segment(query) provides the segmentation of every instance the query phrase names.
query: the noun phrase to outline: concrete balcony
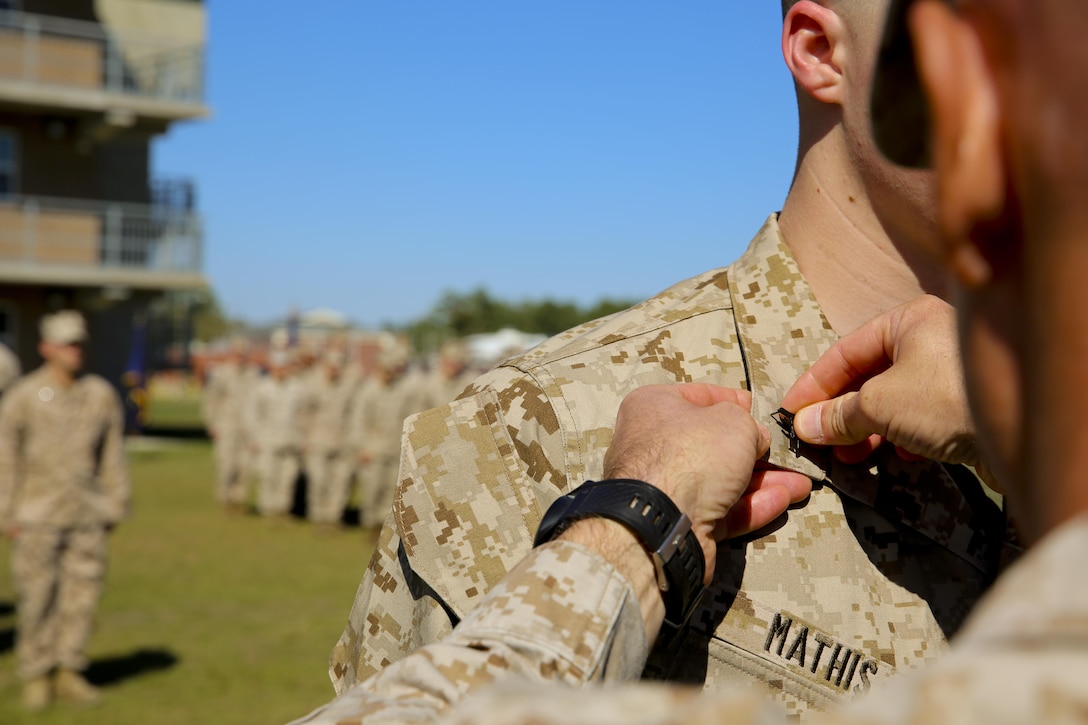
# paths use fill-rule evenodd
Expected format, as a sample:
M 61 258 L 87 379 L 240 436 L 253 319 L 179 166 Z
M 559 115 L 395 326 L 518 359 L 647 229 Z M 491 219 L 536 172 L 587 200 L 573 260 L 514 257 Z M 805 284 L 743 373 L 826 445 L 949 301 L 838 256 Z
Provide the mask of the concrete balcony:
M 163 122 L 203 117 L 208 114 L 204 102 L 204 46 L 144 33 L 113 31 L 97 23 L 0 10 L 0 104 L 38 111 L 56 110 L 105 114 L 110 123 L 127 127 L 139 119 Z
M 187 289 L 207 286 L 201 273 L 203 236 L 201 218 L 185 203 L 187 195 L 176 191 L 187 187 L 169 185 L 170 194 L 155 193 L 152 205 L 34 197 L 0 197 L 0 283 L 114 287 L 152 290 Z

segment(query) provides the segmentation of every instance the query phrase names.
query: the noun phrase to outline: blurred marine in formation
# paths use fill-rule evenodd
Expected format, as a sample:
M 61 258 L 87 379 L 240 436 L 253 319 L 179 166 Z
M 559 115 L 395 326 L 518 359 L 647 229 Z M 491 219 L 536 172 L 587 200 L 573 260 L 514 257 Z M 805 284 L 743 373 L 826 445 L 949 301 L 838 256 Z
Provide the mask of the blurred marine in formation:
M 358 392 L 354 405 L 349 433 L 357 451 L 357 476 L 361 492 L 361 523 L 364 528 L 381 527 L 391 507 L 399 469 L 400 437 L 404 419 L 417 410 L 418 388 L 406 374 L 410 358 L 409 349 L 405 343 L 394 338 L 383 340 L 379 354 L 377 371 L 365 380 Z
M 40 351 L 45 365 L 19 380 L 4 396 L 0 408 L 0 527 L 13 543 L 12 567 L 17 595 L 18 630 L 16 651 L 19 674 L 24 683 L 23 702 L 27 709 L 38 710 L 48 706 L 54 697 L 85 703 L 97 701 L 100 693 L 81 674 L 87 664 L 84 652 L 104 582 L 107 554 L 107 533 L 126 516 L 131 492 L 123 449 L 123 411 L 118 395 L 103 378 L 81 374 L 87 332 L 84 319 L 75 311 L 62 311 L 42 319 Z
M 436 366 L 427 377 L 418 401 L 417 412 L 439 407 L 451 402 L 476 378 L 476 372 L 470 369 L 468 351 L 461 341 L 449 341 L 444 344 L 439 353 Z
M 249 442 L 244 418 L 245 408 L 253 393 L 254 378 L 246 364 L 247 346 L 242 340 L 232 344 L 228 355 L 213 371 L 203 396 L 203 415 L 206 428 L 214 443 L 217 468 L 217 497 L 221 504 L 230 511 L 244 511 L 247 492 Z
M 334 348 L 326 351 L 318 374 L 307 379 L 307 402 L 309 423 L 305 451 L 305 464 L 308 478 L 307 499 L 307 515 L 317 525 L 333 527 L 340 525 L 350 494 L 355 462 L 348 447 L 347 427 L 352 399 L 352 380 L 344 372 L 347 360 L 343 350 Z
M 269 373 L 257 383 L 251 404 L 248 408 L 248 423 L 258 460 L 259 482 L 257 510 L 264 516 L 287 517 L 292 506 L 295 484 L 300 472 L 302 439 L 300 420 L 303 404 L 303 389 L 298 379 L 293 374 L 291 353 L 284 349 L 275 349 L 268 355 Z

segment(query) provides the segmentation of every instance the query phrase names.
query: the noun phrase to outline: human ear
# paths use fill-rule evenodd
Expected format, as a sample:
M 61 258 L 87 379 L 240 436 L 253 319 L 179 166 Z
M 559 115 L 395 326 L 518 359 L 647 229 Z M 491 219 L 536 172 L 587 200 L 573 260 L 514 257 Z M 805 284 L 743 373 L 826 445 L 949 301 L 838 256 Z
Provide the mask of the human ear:
M 799 87 L 815 99 L 825 103 L 842 104 L 842 46 L 840 42 L 845 33 L 842 21 L 834 11 L 809 0 L 802 0 L 793 6 L 785 17 L 782 34 L 782 50 L 786 63 Z
M 939 0 L 920 0 L 912 10 L 909 18 L 920 79 L 928 97 L 932 121 L 933 147 L 938 183 L 939 223 L 949 263 L 959 282 L 970 289 L 989 282 L 995 268 L 1004 262 L 1007 251 L 991 243 L 995 235 L 977 233 L 982 229 L 992 229 L 1005 214 L 1007 200 L 1007 171 L 1002 151 L 997 94 L 980 39 L 968 22 Z

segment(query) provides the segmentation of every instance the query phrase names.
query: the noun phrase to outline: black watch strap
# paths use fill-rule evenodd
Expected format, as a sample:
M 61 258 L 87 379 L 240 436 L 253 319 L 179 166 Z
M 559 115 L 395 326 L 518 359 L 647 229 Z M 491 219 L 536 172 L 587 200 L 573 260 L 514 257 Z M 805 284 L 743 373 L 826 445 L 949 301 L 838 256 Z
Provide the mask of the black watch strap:
M 654 560 L 658 583 L 665 605 L 665 620 L 670 627 L 678 628 L 684 625 L 702 594 L 705 563 L 702 550 L 687 518 L 664 492 L 648 483 L 630 478 L 600 481 L 588 481 L 572 492 L 556 500 L 546 512 L 534 540 L 534 547 L 550 542 L 577 520 L 594 517 L 603 517 L 622 523 L 639 538 Z

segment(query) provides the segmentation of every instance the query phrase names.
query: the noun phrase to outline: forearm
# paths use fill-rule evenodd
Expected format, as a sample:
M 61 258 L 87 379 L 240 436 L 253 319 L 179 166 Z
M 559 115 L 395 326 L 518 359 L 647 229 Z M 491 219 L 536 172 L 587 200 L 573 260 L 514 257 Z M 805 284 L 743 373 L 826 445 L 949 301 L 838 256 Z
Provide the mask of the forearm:
M 644 545 L 626 526 L 606 518 L 594 518 L 577 521 L 558 538 L 581 545 L 597 553 L 624 577 L 631 586 L 640 611 L 648 642 L 655 642 L 664 618 L 665 609 L 652 560 Z

